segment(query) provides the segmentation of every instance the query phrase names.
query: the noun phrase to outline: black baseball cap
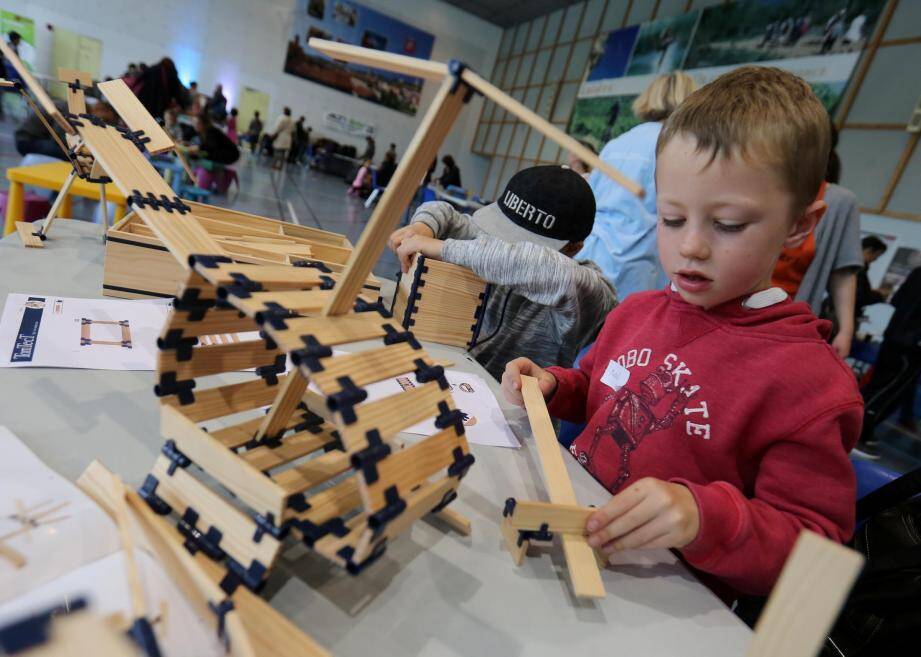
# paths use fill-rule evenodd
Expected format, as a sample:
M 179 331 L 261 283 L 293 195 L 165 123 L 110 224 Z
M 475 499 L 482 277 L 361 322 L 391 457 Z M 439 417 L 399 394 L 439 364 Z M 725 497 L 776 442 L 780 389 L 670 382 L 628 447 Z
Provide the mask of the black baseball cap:
M 484 231 L 493 236 L 509 242 L 528 241 L 558 250 L 568 243 L 583 241 L 590 233 L 593 226 L 596 208 L 594 196 L 588 184 L 582 176 L 569 169 L 554 165 L 527 168 L 517 173 L 509 181 L 499 200 L 479 210 L 472 215 L 472 221 Z

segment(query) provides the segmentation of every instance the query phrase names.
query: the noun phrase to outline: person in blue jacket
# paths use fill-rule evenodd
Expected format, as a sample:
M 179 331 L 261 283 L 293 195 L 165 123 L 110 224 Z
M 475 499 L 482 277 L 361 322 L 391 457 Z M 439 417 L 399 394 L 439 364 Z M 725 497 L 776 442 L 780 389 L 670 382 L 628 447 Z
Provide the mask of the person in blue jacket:
M 666 278 L 658 262 L 655 234 L 656 221 L 655 154 L 657 140 L 664 121 L 696 87 L 695 79 L 680 70 L 657 77 L 633 103 L 633 114 L 644 122 L 607 143 L 600 154 L 601 159 L 641 185 L 646 195 L 640 200 L 600 171 L 593 171 L 588 180 L 596 199 L 596 214 L 594 228 L 576 258 L 594 261 L 615 287 L 620 301 L 635 292 L 661 288 L 666 284 Z

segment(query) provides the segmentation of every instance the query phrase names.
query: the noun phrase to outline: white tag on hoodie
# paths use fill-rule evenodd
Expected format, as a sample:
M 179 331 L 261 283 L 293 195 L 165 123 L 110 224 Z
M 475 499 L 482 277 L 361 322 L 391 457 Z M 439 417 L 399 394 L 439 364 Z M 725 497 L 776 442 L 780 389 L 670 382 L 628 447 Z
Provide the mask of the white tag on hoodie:
M 601 382 L 612 388 L 616 391 L 623 387 L 628 381 L 630 377 L 630 371 L 614 360 L 611 360 L 601 378 Z

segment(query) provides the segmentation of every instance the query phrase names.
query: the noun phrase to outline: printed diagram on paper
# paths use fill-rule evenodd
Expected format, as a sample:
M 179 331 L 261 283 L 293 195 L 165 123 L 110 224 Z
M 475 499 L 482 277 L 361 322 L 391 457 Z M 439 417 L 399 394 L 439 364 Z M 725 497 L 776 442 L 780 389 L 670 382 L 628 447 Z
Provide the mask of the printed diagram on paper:
M 520 444 L 509 426 L 497 401 L 486 381 L 477 375 L 447 369 L 445 373 L 455 405 L 463 414 L 463 422 L 468 440 L 472 443 L 492 446 L 518 448 Z M 413 374 L 410 373 L 367 386 L 368 400 L 375 400 L 395 394 L 418 385 Z M 438 432 L 433 419 L 407 428 L 405 432 L 430 436 Z
M 169 302 L 161 302 L 67 298 L 44 295 L 8 294 L 0 321 L 0 367 L 59 367 L 122 370 L 154 370 L 156 361 L 156 341 L 170 308 Z

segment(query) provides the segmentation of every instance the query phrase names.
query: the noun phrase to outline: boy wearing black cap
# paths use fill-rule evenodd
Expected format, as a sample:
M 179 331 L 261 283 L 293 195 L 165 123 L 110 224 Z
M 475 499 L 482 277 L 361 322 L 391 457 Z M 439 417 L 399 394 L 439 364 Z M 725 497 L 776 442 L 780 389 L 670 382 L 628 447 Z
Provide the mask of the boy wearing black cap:
M 428 202 L 419 207 L 409 225 L 396 231 L 390 237 L 389 246 L 399 257 L 405 273 L 416 253 L 469 268 L 482 279 L 498 287 L 490 297 L 484 317 L 482 337 L 471 353 L 498 380 L 508 360 L 523 355 L 544 366 L 561 362 L 571 364 L 579 349 L 594 336 L 596 328 L 616 303 L 615 290 L 593 262 L 573 260 L 594 223 L 595 203 L 590 187 L 578 174 L 558 166 L 541 166 L 522 170 L 510 179 L 499 200 L 468 217 L 446 202 Z

